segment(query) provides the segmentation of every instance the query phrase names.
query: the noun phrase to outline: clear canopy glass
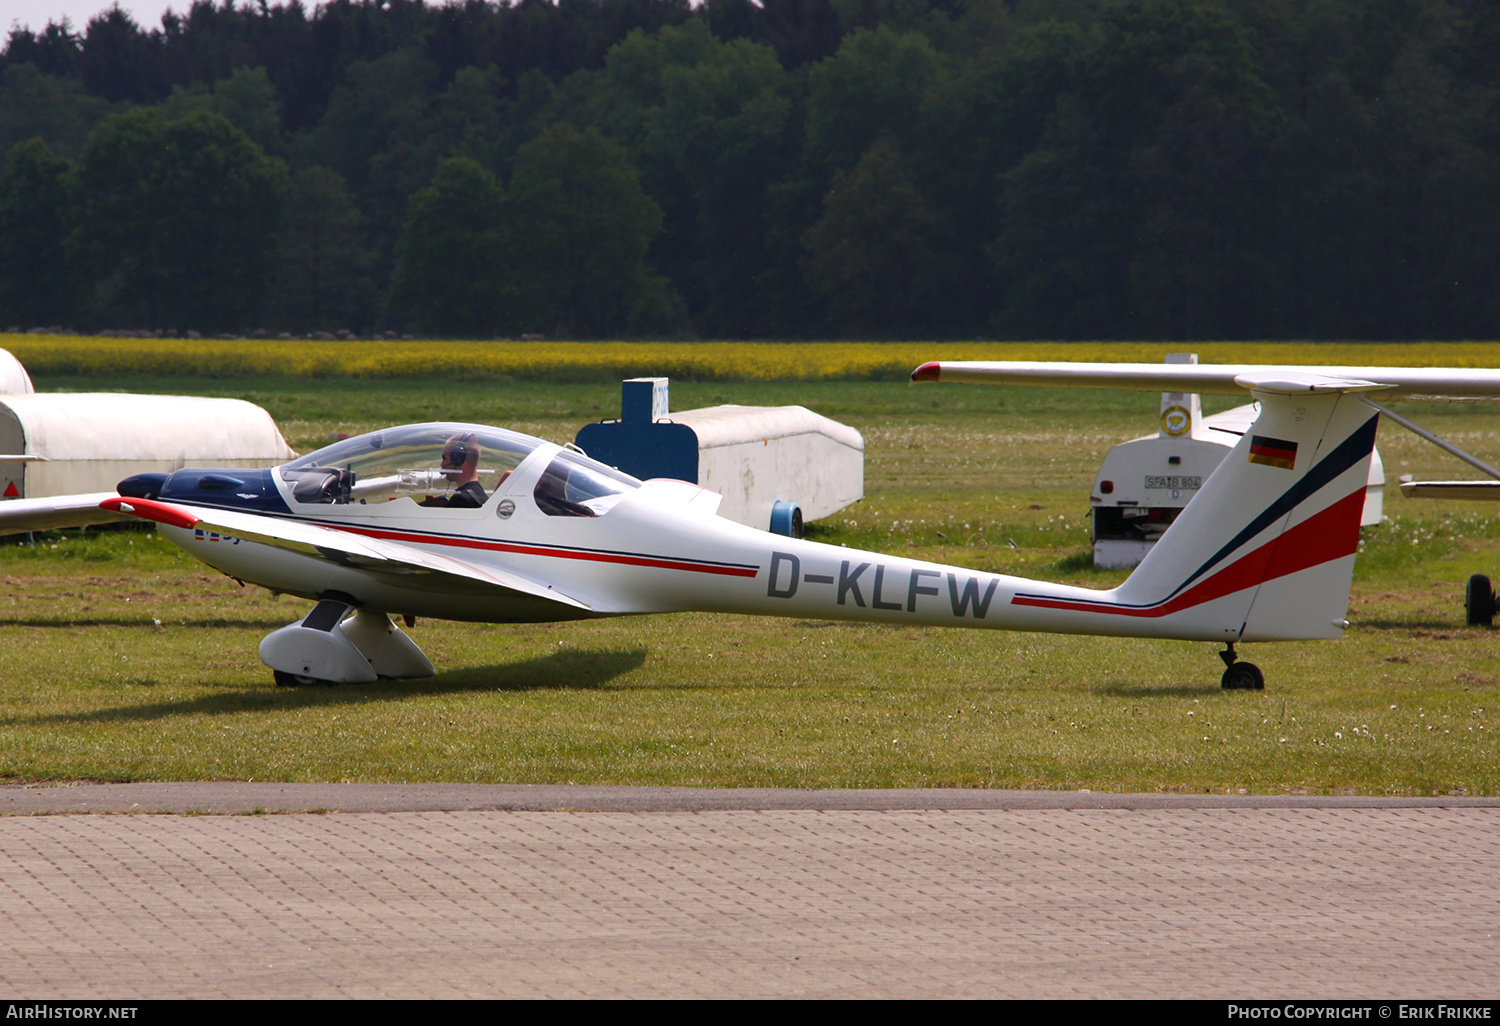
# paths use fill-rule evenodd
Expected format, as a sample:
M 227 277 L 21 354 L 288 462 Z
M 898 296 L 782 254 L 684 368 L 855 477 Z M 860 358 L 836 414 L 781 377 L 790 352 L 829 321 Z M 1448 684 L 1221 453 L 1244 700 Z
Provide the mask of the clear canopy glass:
M 478 485 L 488 497 L 542 441 L 504 429 L 457 423 L 431 423 L 391 428 L 341 440 L 280 467 L 277 472 L 290 487 L 296 501 L 306 503 L 379 503 L 406 495 L 420 502 L 440 499 L 456 491 L 469 453 L 477 448 L 477 460 L 470 469 L 477 475 Z M 464 454 L 457 467 L 452 465 L 455 453 Z
M 563 451 L 558 454 L 539 478 L 533 492 L 534 500 L 541 511 L 550 516 L 570 516 L 591 517 L 600 516 L 607 512 L 626 494 L 640 487 L 641 482 L 635 478 L 574 453 Z

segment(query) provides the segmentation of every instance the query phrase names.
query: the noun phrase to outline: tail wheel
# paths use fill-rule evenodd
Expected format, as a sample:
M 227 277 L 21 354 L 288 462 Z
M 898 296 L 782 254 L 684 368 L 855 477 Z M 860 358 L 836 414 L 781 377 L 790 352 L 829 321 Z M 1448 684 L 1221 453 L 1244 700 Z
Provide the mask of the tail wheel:
M 1254 664 L 1242 661 L 1236 661 L 1226 669 L 1221 679 L 1221 687 L 1226 690 L 1264 690 L 1264 678 L 1260 669 Z
M 1470 625 L 1491 625 L 1497 611 L 1496 597 L 1488 577 L 1480 574 L 1475 574 L 1468 579 L 1465 594 L 1466 623 Z

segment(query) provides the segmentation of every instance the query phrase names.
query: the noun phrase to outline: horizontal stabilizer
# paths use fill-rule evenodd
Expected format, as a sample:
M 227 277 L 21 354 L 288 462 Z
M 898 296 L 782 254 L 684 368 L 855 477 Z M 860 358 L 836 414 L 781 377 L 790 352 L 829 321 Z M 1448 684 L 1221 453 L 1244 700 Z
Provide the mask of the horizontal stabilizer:
M 1391 386 L 1364 379 L 1329 375 L 1308 371 L 1294 372 L 1283 369 L 1265 369 L 1236 375 L 1235 383 L 1247 391 L 1291 396 L 1321 394 L 1388 390 Z

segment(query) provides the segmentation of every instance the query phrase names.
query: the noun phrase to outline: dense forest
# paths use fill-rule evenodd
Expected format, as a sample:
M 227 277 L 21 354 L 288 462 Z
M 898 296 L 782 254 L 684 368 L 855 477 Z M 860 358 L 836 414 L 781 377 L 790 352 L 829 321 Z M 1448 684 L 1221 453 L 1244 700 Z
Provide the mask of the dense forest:
M 1500 0 L 704 0 L 472 0 L 440 6 L 416 0 L 337 0 L 324 4 L 201 2 L 149 29 L 112 7 L 84 25 L 10 30 L 0 70 L 0 325 L 162 333 L 407 333 L 472 337 L 1224 338 L 1500 338 Z

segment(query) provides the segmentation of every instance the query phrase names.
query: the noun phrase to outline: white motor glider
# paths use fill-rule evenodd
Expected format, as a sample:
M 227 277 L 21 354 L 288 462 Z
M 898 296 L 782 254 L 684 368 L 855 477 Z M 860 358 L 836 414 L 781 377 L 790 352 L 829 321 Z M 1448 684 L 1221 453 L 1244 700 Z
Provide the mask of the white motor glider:
M 432 665 L 389 615 L 487 622 L 532 622 L 695 610 L 894 623 L 1224 642 L 1224 688 L 1262 688 L 1261 672 L 1234 654 L 1238 642 L 1336 638 L 1343 630 L 1377 416 L 1359 399 L 1375 382 L 1314 374 L 1249 374 L 1243 382 L 1263 405 L 1260 417 L 1156 547 L 1120 587 L 1102 591 L 1030 580 L 774 535 L 717 517 L 718 494 L 676 480 L 639 481 L 583 455 L 518 433 L 475 425 L 439 423 L 399 427 L 350 438 L 269 471 L 186 470 L 128 478 L 102 507 L 159 523 L 164 537 L 234 578 L 317 601 L 308 616 L 265 637 L 259 653 L 282 685 L 430 676 Z

